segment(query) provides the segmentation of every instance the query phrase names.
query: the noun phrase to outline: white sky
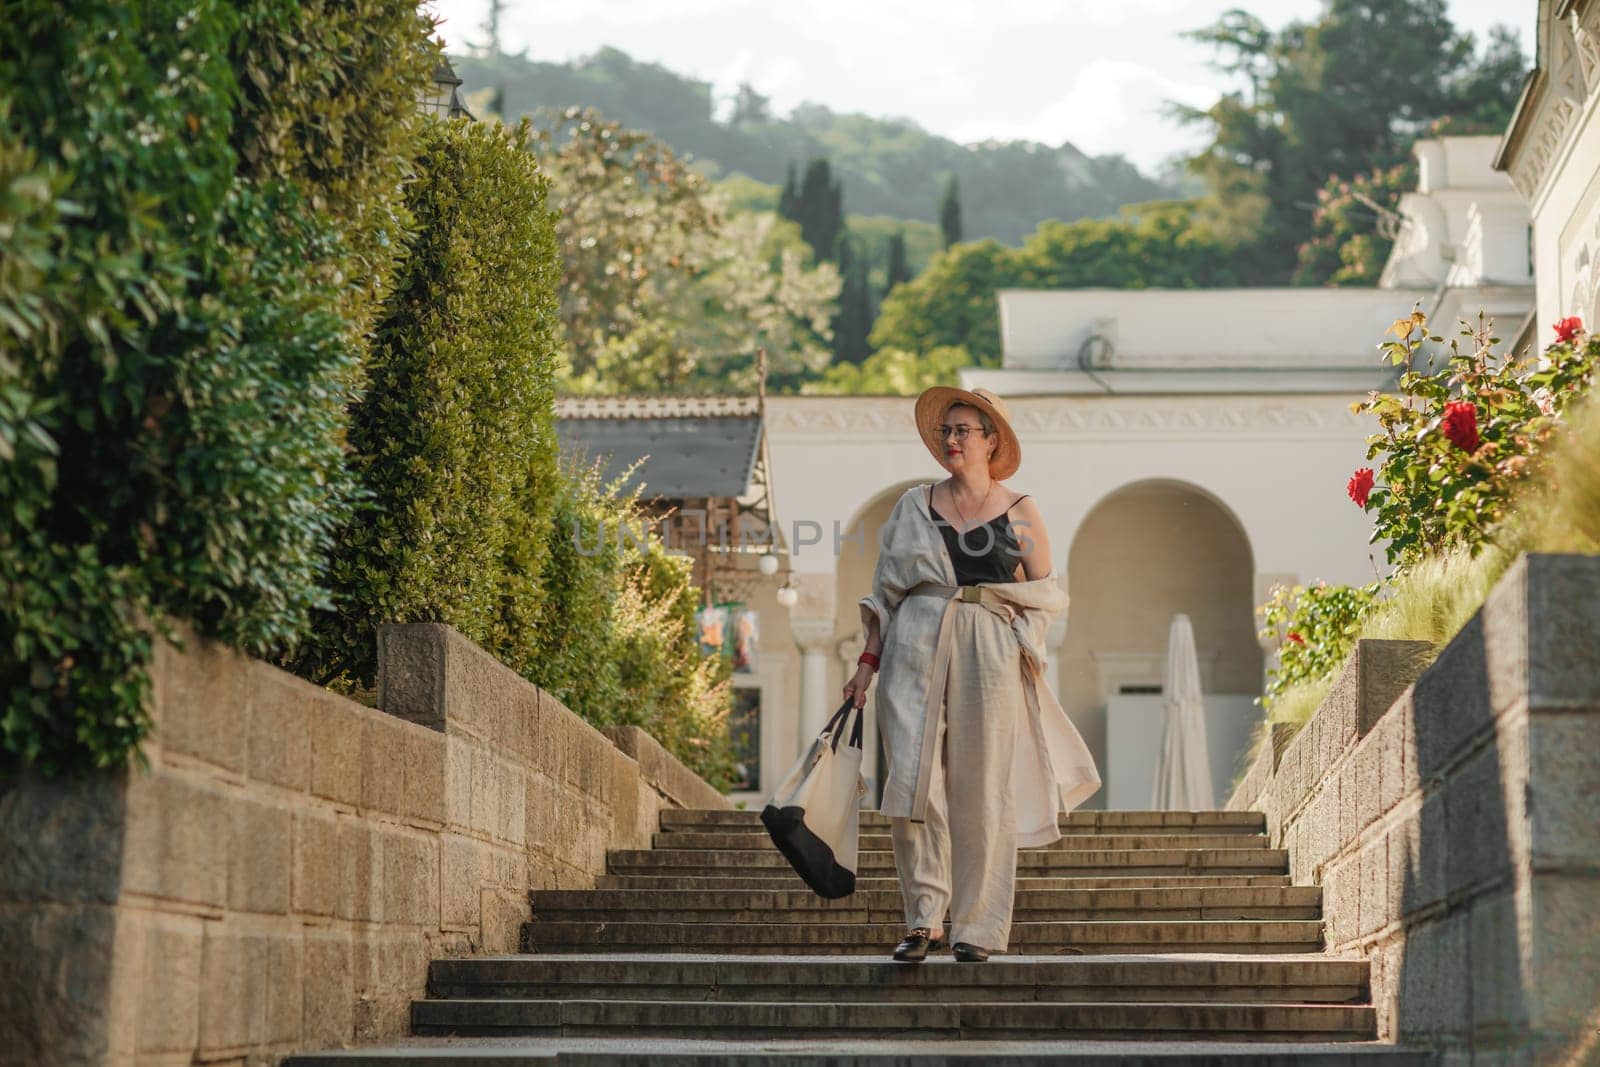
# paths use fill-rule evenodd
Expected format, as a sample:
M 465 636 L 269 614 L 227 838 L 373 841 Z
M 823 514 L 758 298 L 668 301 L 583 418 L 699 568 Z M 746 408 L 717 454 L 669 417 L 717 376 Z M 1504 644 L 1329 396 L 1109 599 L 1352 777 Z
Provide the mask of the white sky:
M 1243 6 L 1274 26 L 1316 14 L 1323 0 L 792 0 L 782 3 L 747 0 L 510 0 L 502 19 L 503 47 L 546 61 L 568 60 L 609 44 L 641 59 L 712 82 L 720 97 L 747 80 L 783 115 L 800 102 L 818 102 L 838 111 L 911 118 L 925 128 L 960 141 L 1023 138 L 1055 145 L 1068 140 L 1090 154 L 1120 152 L 1145 169 L 1197 147 L 1203 135 L 1161 115 L 1165 99 L 1206 107 L 1227 86 L 1227 79 L 1206 67 L 1209 49 L 1178 34 L 1209 23 L 1227 9 Z M 1491 25 L 1507 21 L 1520 31 L 1524 52 L 1532 57 L 1536 0 L 1448 0 L 1452 19 L 1482 39 Z M 439 30 L 452 51 L 481 40 L 487 0 L 428 0 L 427 5 L 444 21 Z

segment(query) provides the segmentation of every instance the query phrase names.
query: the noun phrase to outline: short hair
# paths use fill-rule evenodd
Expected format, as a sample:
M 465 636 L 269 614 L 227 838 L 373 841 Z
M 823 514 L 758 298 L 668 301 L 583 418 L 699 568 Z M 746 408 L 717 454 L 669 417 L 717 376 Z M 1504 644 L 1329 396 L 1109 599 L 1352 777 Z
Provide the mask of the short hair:
M 996 432 L 996 427 L 992 418 L 983 409 L 961 400 L 956 400 L 947 405 L 941 418 L 948 419 L 950 411 L 957 407 L 965 407 L 975 412 L 978 416 L 986 437 L 991 436 Z

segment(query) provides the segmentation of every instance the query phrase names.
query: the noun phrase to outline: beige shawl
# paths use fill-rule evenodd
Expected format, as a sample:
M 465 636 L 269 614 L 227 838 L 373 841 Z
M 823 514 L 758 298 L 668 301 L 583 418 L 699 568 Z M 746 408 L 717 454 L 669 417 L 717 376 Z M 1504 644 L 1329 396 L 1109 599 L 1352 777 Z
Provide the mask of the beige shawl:
M 885 815 L 923 821 L 950 651 L 948 620 L 961 593 L 945 542 L 928 508 L 930 485 L 911 486 L 899 499 L 882 530 L 871 592 L 859 600 L 864 626 L 875 616 L 884 641 L 875 711 L 889 764 L 881 808 Z M 1102 784 L 1091 755 L 1044 679 L 1046 630 L 1054 617 L 1066 610 L 1068 599 L 1054 570 L 1040 578 L 1022 582 L 982 583 L 963 595 L 1007 619 L 1022 652 L 1023 671 L 1014 691 L 1020 723 L 1010 785 L 1015 790 L 1017 847 L 1038 847 L 1058 841 L 1057 812 L 1071 812 Z

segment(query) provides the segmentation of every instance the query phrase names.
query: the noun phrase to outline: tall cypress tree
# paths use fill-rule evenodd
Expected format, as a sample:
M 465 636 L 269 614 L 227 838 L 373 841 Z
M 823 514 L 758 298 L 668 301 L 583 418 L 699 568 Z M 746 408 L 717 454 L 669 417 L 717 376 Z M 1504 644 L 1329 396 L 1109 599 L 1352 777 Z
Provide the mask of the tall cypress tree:
M 962 240 L 962 219 L 958 183 L 955 175 L 951 174 L 947 179 L 939 211 L 939 221 L 943 242 L 943 247 L 947 249 Z
M 844 220 L 841 183 L 832 176 L 830 163 L 826 157 L 809 161 L 800 187 L 796 212 L 803 237 L 812 248 L 818 262 L 834 261 L 839 254 L 838 245 L 844 233 Z
M 839 311 L 833 320 L 835 362 L 861 363 L 871 351 L 868 340 L 873 320 L 872 298 L 869 279 L 870 262 L 857 242 L 846 234 L 838 241 L 838 266 L 841 277 Z
M 904 235 L 903 231 L 898 230 L 888 239 L 885 291 L 885 297 L 897 285 L 910 279 Z
M 785 183 L 781 192 L 778 207 L 778 213 L 783 219 L 798 220 L 798 196 L 796 164 L 791 160 L 787 166 Z

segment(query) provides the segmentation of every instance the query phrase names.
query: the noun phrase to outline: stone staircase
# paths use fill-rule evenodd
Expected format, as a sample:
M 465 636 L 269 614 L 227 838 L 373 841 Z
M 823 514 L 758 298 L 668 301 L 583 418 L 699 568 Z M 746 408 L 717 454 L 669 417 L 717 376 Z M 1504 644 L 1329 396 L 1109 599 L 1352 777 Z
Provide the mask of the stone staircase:
M 805 889 L 769 841 L 754 811 L 664 811 L 651 850 L 614 851 L 595 890 L 534 892 L 522 956 L 436 960 L 429 971 L 429 997 L 412 1004 L 415 1035 L 476 1040 L 473 1063 L 538 1050 L 563 1063 L 707 1063 L 844 1062 L 954 1062 L 965 1049 L 989 1059 L 1027 1054 L 1027 1061 L 1262 1064 L 1429 1063 L 1432 1056 L 1378 1045 L 1366 960 L 1322 957 L 1321 888 L 1290 885 L 1285 851 L 1268 847 L 1263 816 L 1253 812 L 1080 812 L 1062 818 L 1063 840 L 1047 849 L 1021 851 L 1011 952 L 981 964 L 957 964 L 945 949 L 921 965 L 898 964 L 887 957 L 904 928 L 886 820 L 864 812 L 857 891 L 841 901 L 823 901 Z M 295 1067 L 354 1062 L 347 1054 L 292 1058 Z

